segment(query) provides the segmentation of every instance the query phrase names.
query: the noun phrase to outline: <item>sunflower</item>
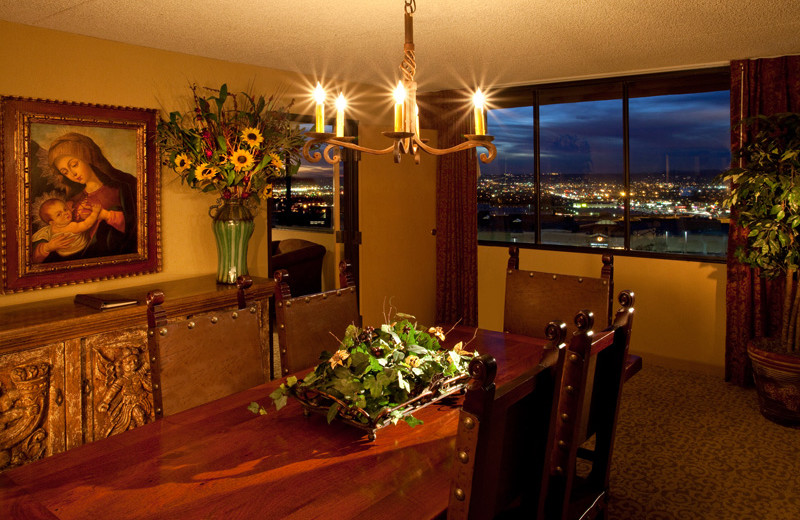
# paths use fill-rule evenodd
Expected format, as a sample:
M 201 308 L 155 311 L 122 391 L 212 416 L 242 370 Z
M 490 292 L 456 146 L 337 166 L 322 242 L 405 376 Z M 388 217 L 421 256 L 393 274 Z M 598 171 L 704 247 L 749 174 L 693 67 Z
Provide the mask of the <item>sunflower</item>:
M 234 151 L 231 155 L 230 160 L 233 165 L 236 171 L 246 170 L 252 167 L 254 163 L 254 159 L 252 154 L 248 151 L 243 149 L 239 149 Z
M 203 163 L 195 169 L 195 177 L 198 181 L 209 180 L 213 178 L 218 172 L 217 168 L 207 163 Z
M 175 170 L 177 173 L 181 173 L 186 170 L 190 168 L 191 164 L 191 160 L 186 153 L 181 153 L 176 156 L 174 161 L 175 165 Z
M 271 197 L 273 192 L 273 186 L 272 184 L 268 184 L 264 186 L 264 188 L 260 191 L 259 196 L 263 199 L 265 199 Z
M 271 165 L 278 169 L 283 169 L 284 165 L 281 159 L 277 154 L 271 153 L 269 155 L 272 160 L 271 161 Z
M 256 147 L 265 140 L 262 135 L 258 129 L 253 127 L 249 127 L 242 130 L 241 138 L 251 147 Z

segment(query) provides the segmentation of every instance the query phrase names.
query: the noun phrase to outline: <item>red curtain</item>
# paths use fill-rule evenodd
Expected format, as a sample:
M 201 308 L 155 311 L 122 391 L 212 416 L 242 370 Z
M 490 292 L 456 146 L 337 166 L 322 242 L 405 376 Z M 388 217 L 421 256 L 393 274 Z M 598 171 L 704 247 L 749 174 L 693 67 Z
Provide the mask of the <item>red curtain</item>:
M 728 247 L 726 301 L 727 322 L 726 339 L 726 380 L 741 386 L 752 384 L 752 371 L 746 352 L 746 344 L 752 338 L 779 335 L 783 290 L 783 280 L 768 280 L 759 277 L 756 271 L 739 263 L 734 256 L 734 251 L 746 240 L 746 231 L 736 225 L 736 216 L 734 212 L 731 219 Z M 732 151 L 737 151 L 746 137 L 735 125 L 742 119 L 759 114 L 768 115 L 784 112 L 800 112 L 800 56 L 775 58 L 732 61 L 731 66 L 731 97 Z
M 437 162 L 436 203 L 436 323 L 454 323 L 460 320 L 461 324 L 476 326 L 478 321 L 477 302 L 477 167 L 475 149 L 439 156 Z M 469 100 L 463 91 L 445 91 L 420 95 L 418 101 L 422 126 L 438 131 L 438 148 L 447 148 L 461 143 L 464 139 L 463 135 L 470 133 Z

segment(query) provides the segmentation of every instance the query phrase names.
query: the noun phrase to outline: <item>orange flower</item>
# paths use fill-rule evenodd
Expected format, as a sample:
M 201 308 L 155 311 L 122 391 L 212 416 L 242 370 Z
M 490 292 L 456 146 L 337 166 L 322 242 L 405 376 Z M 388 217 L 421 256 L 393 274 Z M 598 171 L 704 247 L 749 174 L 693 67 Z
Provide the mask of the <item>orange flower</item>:
M 432 334 L 436 337 L 441 341 L 445 341 L 445 335 L 443 331 L 442 327 L 430 327 L 427 332 L 430 334 Z
M 463 341 L 459 341 L 459 342 L 455 344 L 452 350 L 457 354 L 461 356 L 466 355 L 470 355 L 470 352 L 463 348 Z
M 414 355 L 410 355 L 405 358 L 405 360 L 406 364 L 413 368 L 419 367 L 421 363 L 420 359 L 416 356 Z
M 332 369 L 338 366 L 343 366 L 343 361 L 349 357 L 349 353 L 345 350 L 337 350 L 334 354 L 329 360 Z

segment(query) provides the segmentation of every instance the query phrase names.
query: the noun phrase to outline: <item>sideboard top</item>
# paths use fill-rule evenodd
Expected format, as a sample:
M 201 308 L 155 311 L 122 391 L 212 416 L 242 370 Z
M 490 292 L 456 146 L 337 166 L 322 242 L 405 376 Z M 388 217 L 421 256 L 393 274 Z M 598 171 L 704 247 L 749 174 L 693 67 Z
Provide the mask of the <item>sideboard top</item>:
M 0 353 L 22 346 L 42 345 L 111 330 L 147 324 L 146 299 L 148 292 L 157 289 L 164 293 L 165 301 L 162 306 L 169 317 L 194 314 L 237 304 L 237 287 L 233 285 L 217 284 L 214 275 L 197 277 L 99 292 L 112 292 L 138 300 L 139 304 L 107 310 L 97 310 L 74 302 L 72 297 L 67 297 L 0 308 Z M 246 290 L 245 294 L 248 301 L 262 300 L 272 295 L 274 284 L 272 280 L 254 277 L 252 286 Z M 91 293 L 90 286 L 80 285 L 75 293 Z

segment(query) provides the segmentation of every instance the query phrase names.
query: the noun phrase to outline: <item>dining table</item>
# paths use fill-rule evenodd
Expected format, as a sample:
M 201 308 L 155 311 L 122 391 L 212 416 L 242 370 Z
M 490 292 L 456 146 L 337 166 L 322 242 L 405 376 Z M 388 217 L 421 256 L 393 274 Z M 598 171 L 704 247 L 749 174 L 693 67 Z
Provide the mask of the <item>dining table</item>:
M 293 398 L 281 410 L 276 410 L 269 396 L 286 378 L 280 378 L 121 433 L 0 473 L 0 518 L 7 520 L 62 519 L 254 519 L 369 518 L 374 519 L 435 518 L 447 509 L 461 395 L 435 402 L 413 413 L 422 423 L 412 428 L 403 421 L 380 429 L 372 442 L 365 431 L 318 414 L 305 415 L 301 404 Z M 491 354 L 497 361 L 497 388 L 539 363 L 547 340 L 462 326 L 455 326 L 442 344 L 448 348 L 463 340 L 467 350 Z M 247 408 L 256 401 L 268 411 L 260 416 Z M 310 369 L 294 374 L 301 379 Z

